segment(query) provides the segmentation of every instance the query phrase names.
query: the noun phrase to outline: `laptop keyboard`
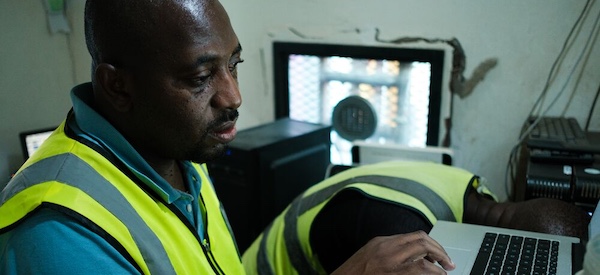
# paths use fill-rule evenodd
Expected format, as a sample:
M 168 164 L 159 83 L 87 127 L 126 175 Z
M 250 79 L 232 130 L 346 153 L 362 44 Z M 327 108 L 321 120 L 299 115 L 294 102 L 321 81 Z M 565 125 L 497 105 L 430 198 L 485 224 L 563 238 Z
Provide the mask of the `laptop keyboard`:
M 537 126 L 533 129 L 530 135 L 530 138 L 540 138 L 549 139 L 560 140 L 573 143 L 585 142 L 586 138 L 585 132 L 581 128 L 578 123 L 574 118 L 554 117 L 542 117 Z
M 559 152 L 575 154 L 581 154 L 600 153 L 600 145 L 588 138 L 586 132 L 582 129 L 574 118 L 554 117 L 543 117 L 529 135 L 527 141 L 527 145 L 529 148 L 545 150 L 552 153 Z
M 556 274 L 559 242 L 555 241 L 502 234 L 488 232 L 486 234 L 472 270 L 470 274 Z

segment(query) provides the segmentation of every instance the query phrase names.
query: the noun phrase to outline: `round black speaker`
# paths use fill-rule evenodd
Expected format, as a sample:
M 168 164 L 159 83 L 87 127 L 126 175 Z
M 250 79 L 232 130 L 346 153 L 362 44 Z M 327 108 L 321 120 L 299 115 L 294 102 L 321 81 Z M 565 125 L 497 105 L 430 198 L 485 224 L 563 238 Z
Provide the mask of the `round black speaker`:
M 371 136 L 375 132 L 377 124 L 377 117 L 373 107 L 367 100 L 359 96 L 349 96 L 338 103 L 334 108 L 332 116 L 332 127 L 341 137 L 350 141 L 365 139 Z

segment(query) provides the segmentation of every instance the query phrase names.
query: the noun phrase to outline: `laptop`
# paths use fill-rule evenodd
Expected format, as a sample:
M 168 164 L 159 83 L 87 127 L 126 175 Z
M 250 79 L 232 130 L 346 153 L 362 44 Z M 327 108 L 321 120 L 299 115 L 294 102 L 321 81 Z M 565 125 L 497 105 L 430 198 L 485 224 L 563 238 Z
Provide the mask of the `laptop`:
M 515 260 L 518 256 L 516 252 L 528 254 L 536 253 L 538 248 L 543 252 L 548 254 L 547 259 L 543 258 L 539 263 L 546 266 L 539 268 L 539 274 L 573 274 L 582 269 L 584 248 L 579 238 L 546 234 L 526 231 L 444 221 L 438 221 L 434 226 L 429 235 L 435 240 L 442 245 L 456 265 L 456 269 L 447 274 L 487 274 L 484 268 L 491 268 L 496 271 L 488 274 L 536 274 L 534 265 L 536 261 L 535 256 L 525 255 L 523 260 Z M 590 237 L 597 230 L 600 222 L 600 215 L 593 215 L 590 225 Z M 497 250 L 508 250 L 506 256 L 499 256 Z M 505 267 L 497 267 L 498 264 L 505 264 Z M 523 262 L 526 266 L 518 266 Z M 598 204 L 596 210 L 600 209 Z

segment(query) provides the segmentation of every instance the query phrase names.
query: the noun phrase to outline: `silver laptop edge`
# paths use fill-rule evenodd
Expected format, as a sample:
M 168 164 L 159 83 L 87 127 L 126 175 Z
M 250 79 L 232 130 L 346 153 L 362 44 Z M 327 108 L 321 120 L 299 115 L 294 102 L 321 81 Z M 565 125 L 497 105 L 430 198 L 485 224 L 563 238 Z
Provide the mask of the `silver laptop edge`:
M 429 234 L 432 238 L 442 245 L 456 265 L 458 267 L 453 271 L 447 273 L 450 274 L 470 274 L 470 272 L 486 232 L 491 232 L 545 239 L 556 240 L 560 242 L 558 256 L 557 274 L 572 274 L 572 244 L 581 242 L 578 238 L 554 235 L 525 231 L 485 226 L 458 223 L 443 221 L 438 221 Z

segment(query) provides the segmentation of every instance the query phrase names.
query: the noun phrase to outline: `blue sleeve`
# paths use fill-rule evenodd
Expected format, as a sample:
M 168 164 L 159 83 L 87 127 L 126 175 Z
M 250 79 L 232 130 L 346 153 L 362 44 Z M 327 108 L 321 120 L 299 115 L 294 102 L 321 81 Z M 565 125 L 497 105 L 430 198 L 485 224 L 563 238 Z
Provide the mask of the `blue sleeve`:
M 0 235 L 0 274 L 139 274 L 136 268 L 130 263 L 104 239 L 86 228 L 68 216 L 50 209 L 42 209 L 37 212 L 13 229 Z

